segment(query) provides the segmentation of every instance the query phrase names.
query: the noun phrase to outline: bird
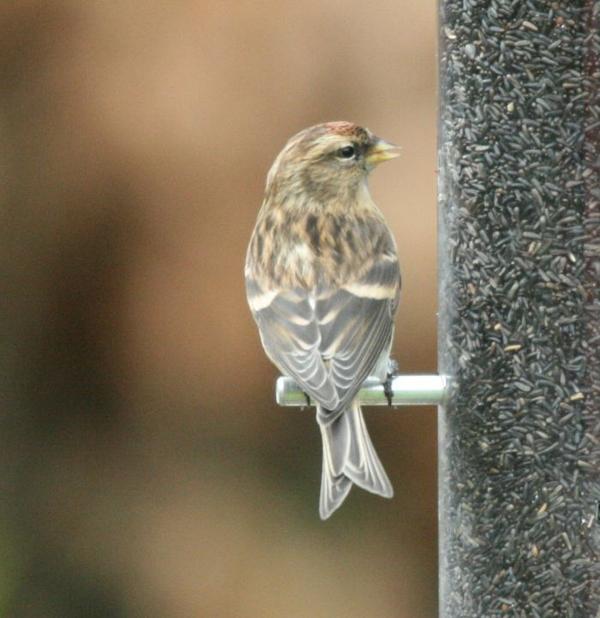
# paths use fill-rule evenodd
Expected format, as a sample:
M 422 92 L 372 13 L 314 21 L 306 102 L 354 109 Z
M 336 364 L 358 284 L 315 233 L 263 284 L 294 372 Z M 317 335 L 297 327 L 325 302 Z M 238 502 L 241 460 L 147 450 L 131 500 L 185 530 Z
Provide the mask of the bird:
M 316 419 L 321 433 L 323 449 L 319 514 L 323 521 L 339 508 L 353 485 L 387 498 L 393 497 L 393 488 L 370 439 L 357 395 L 363 382 L 368 376 L 377 376 L 386 386 L 388 396 L 394 365 L 390 355 L 401 284 L 400 268 L 395 240 L 383 216 L 370 195 L 367 177 L 378 164 L 399 156 L 399 147 L 376 136 L 368 129 L 344 120 L 313 125 L 291 137 L 274 161 L 267 175 L 264 197 L 248 247 L 244 272 L 247 300 L 267 356 L 284 375 L 293 378 L 316 408 Z

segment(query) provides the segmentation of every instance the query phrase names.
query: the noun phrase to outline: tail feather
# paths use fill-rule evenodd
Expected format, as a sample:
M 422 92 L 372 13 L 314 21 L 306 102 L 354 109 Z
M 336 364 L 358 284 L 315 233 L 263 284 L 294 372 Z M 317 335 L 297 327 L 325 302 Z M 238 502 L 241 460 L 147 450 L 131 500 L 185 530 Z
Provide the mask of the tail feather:
M 342 503 L 348 494 L 353 483 L 370 492 L 389 498 L 393 496 L 393 488 L 377 455 L 369 436 L 359 403 L 353 402 L 350 408 L 343 411 L 333 422 L 320 424 L 323 443 L 323 462 L 320 501 L 320 517 L 326 520 Z

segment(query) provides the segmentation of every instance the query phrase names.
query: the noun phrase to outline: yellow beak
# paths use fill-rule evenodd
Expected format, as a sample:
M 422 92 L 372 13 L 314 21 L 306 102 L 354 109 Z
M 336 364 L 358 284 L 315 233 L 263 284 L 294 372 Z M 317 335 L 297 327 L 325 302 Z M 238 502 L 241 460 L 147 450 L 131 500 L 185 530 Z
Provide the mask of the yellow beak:
M 370 149 L 365 159 L 368 166 L 373 167 L 382 162 L 396 158 L 400 155 L 399 147 L 393 144 L 379 138 L 378 137 L 374 144 Z

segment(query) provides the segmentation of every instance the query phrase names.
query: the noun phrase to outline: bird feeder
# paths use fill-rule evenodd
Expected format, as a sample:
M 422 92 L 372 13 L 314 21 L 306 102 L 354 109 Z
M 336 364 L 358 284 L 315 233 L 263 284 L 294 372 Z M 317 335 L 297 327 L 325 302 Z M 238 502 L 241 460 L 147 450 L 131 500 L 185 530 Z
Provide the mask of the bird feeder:
M 451 376 L 449 390 L 439 415 L 440 613 L 443 618 L 506 616 L 534 618 L 598 617 L 600 609 L 600 325 L 600 191 L 599 2 L 578 2 L 445 0 L 440 4 L 439 269 L 439 372 Z

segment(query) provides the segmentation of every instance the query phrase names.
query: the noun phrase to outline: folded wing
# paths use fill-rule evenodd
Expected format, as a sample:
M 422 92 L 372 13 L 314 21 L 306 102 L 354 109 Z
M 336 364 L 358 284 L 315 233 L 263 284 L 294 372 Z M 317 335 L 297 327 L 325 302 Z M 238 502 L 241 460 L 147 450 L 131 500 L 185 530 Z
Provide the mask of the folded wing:
M 282 372 L 293 378 L 310 397 L 321 404 L 325 423 L 327 417 L 335 418 L 338 411 L 347 407 L 383 352 L 389 348 L 393 332 L 393 319 L 399 296 L 400 280 L 398 261 L 393 254 L 382 254 L 361 277 L 334 288 L 322 285 L 313 290 L 300 289 L 280 290 L 265 289 L 249 276 L 246 283 L 249 303 L 259 327 L 264 348 L 269 356 Z

